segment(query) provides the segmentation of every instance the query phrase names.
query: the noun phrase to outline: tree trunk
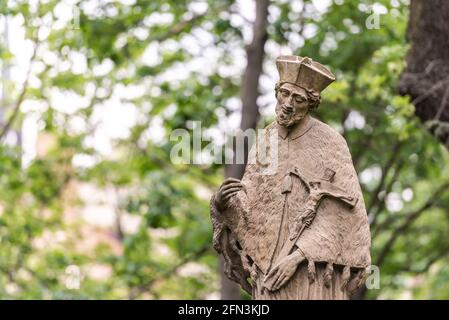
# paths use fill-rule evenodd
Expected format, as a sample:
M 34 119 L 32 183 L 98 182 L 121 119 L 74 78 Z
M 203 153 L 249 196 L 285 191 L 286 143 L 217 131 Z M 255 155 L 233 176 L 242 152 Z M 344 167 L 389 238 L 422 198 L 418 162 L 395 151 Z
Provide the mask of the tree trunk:
M 449 0 L 411 0 L 410 9 L 410 16 L 406 38 L 410 45 L 410 49 L 407 55 L 407 65 L 400 80 L 399 89 L 401 94 L 410 96 L 415 107 L 415 113 L 428 127 L 437 138 L 448 146 L 449 128 L 449 23 Z M 367 289 L 363 285 L 350 299 L 358 300 L 366 297 Z
M 267 23 L 269 0 L 256 0 L 256 17 L 253 26 L 253 36 L 251 44 L 246 47 L 247 65 L 243 77 L 241 90 L 242 112 L 240 128 L 244 131 L 248 129 L 255 129 L 259 119 L 259 112 L 257 102 L 259 94 L 258 88 L 259 80 L 262 71 L 264 56 L 264 48 L 267 38 Z M 240 299 L 240 289 L 238 285 L 227 278 L 223 273 L 223 262 L 220 258 L 221 284 L 221 299 Z M 250 146 L 247 139 L 245 139 L 245 164 L 239 164 L 233 163 L 225 167 L 225 176 L 240 179 L 243 177 L 247 159 L 248 150 Z
M 411 46 L 407 56 L 407 66 L 401 78 L 399 89 L 401 94 L 410 95 L 416 110 L 416 115 L 427 124 L 432 133 L 443 143 L 449 146 L 449 20 L 449 0 L 412 0 L 410 6 L 410 15 L 407 35 L 407 39 Z

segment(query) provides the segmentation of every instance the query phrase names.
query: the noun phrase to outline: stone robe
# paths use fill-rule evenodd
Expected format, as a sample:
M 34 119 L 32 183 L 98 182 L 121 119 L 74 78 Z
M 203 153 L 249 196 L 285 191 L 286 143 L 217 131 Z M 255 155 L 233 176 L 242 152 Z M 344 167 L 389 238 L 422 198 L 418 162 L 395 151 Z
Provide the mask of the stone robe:
M 365 268 L 370 265 L 370 231 L 362 193 L 346 142 L 342 136 L 327 125 L 308 115 L 290 131 L 274 122 L 267 127 L 266 134 L 260 138 L 267 141 L 276 134 L 278 148 L 276 166 L 262 164 L 255 161 L 258 151 L 256 145 L 252 149 L 242 182 L 245 187 L 231 199 L 226 210 L 219 212 L 211 200 L 211 213 L 214 230 L 214 248 L 224 255 L 227 262 L 228 277 L 250 290 L 245 278 L 251 277 L 253 299 L 347 299 L 349 291 L 361 285 Z M 309 193 L 307 184 L 296 175 L 291 174 L 298 170 L 312 174 L 315 180 L 329 180 L 337 187 L 356 199 L 353 208 L 339 200 L 331 197 L 324 197 L 316 210 L 316 215 L 310 226 L 304 229 L 296 242 L 293 250 L 300 250 L 307 260 L 299 266 L 295 274 L 285 286 L 274 292 L 270 292 L 262 287 L 264 277 L 276 263 L 282 259 L 279 255 L 289 236 L 295 218 L 304 206 Z M 285 192 L 286 180 L 289 191 Z

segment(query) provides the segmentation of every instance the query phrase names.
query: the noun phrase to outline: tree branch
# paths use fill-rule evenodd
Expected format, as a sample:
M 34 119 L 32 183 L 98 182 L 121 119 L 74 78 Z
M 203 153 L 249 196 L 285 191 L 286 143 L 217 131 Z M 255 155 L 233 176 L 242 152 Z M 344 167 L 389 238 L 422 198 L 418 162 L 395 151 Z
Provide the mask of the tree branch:
M 166 40 L 185 31 L 195 23 L 202 19 L 204 17 L 212 12 L 218 12 L 228 7 L 226 6 L 222 6 L 211 10 L 207 10 L 203 13 L 195 15 L 188 19 L 180 21 L 164 33 L 160 35 L 153 38 L 147 39 L 151 42 L 153 41 L 160 42 Z
M 196 251 L 189 255 L 184 256 L 179 262 L 164 272 L 145 283 L 131 289 L 129 296 L 129 299 L 133 300 L 143 293 L 150 291 L 152 286 L 159 280 L 164 279 L 177 272 L 181 267 L 187 263 L 197 259 L 210 250 L 210 245 L 208 244 Z
M 399 236 L 405 232 L 413 223 L 416 219 L 420 217 L 423 212 L 432 207 L 436 204 L 439 199 L 449 187 L 449 182 L 446 182 L 437 189 L 429 198 L 423 206 L 415 211 L 411 213 L 406 215 L 406 220 L 397 228 L 393 232 L 381 251 L 376 262 L 376 265 L 379 266 L 383 263 L 386 257 L 395 243 Z
M 389 172 L 393 166 L 397 158 L 398 153 L 400 150 L 402 146 L 402 141 L 399 141 L 393 146 L 391 156 L 385 164 L 385 165 L 382 169 L 382 173 L 381 178 L 378 185 L 376 189 L 373 193 L 373 196 L 367 208 L 367 214 L 369 214 L 374 207 L 378 205 L 379 205 L 380 201 L 379 196 L 380 192 L 383 190 L 386 179 Z
M 360 152 L 359 152 L 353 156 L 353 162 L 355 169 L 359 169 L 361 159 L 362 159 L 365 154 L 366 150 L 370 150 L 372 143 L 374 139 L 374 133 L 372 133 L 367 136 L 364 136 L 361 142 L 360 143 L 361 145 Z M 372 127 L 375 128 L 378 122 L 378 116 L 374 115 L 376 116 L 371 117 L 373 118 L 373 122 L 371 124 Z
M 414 269 L 410 267 L 410 264 L 401 268 L 401 271 L 416 273 L 422 273 L 427 271 L 431 266 L 432 265 L 439 260 L 449 255 L 449 247 L 445 246 L 444 248 L 440 250 L 432 256 L 431 256 L 423 267 L 418 269 Z
M 390 193 L 392 189 L 394 183 L 397 179 L 405 163 L 405 162 L 402 158 L 397 164 L 392 178 L 389 182 L 385 189 L 386 194 Z M 376 231 L 381 230 L 381 226 L 377 227 L 376 226 L 377 220 L 379 215 L 385 207 L 385 201 L 380 201 L 377 207 L 376 211 L 370 224 L 372 228 L 373 227 L 376 227 Z M 388 219 L 387 218 L 383 224 L 382 222 L 382 227 L 384 226 Z M 372 236 L 372 238 L 374 238 L 376 234 L 375 232 Z
M 33 64 L 36 57 L 39 45 L 38 35 L 36 37 L 35 46 L 30 60 L 29 67 L 27 71 L 26 78 L 24 82 L 22 90 L 17 100 L 12 113 L 10 117 L 0 132 L 0 142 L 4 138 L 10 129 L 18 115 L 22 104 L 24 100 L 28 88 L 29 78 L 30 78 Z M 38 34 L 38 30 L 37 29 L 36 34 Z

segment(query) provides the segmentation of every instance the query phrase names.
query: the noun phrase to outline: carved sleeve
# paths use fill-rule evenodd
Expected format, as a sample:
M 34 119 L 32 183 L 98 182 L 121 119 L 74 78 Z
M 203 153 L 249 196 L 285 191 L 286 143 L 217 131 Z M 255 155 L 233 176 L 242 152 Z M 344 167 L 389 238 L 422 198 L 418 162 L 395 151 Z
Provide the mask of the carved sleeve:
M 215 203 L 215 194 L 211 197 L 210 206 L 211 217 L 213 228 L 213 245 L 215 250 L 223 256 L 224 260 L 224 274 L 230 279 L 240 284 L 242 288 L 250 294 L 252 293 L 252 288 L 246 279 L 250 276 L 248 268 L 244 266 L 244 262 L 242 258 L 244 255 L 235 235 L 231 231 L 226 221 L 228 216 L 239 216 L 239 212 L 234 212 L 236 203 L 240 203 L 239 201 L 235 201 L 231 207 L 231 203 L 229 208 L 223 211 L 219 211 Z

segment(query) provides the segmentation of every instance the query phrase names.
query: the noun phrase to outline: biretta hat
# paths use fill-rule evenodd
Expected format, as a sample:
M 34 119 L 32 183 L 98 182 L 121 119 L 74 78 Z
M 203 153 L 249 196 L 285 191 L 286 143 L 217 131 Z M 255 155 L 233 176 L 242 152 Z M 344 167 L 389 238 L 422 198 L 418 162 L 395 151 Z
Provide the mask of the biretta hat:
M 276 61 L 276 65 L 280 76 L 280 83 L 288 82 L 308 90 L 319 93 L 332 83 L 336 78 L 330 70 L 329 70 L 321 64 L 307 57 L 303 57 L 291 55 L 286 55 L 284 56 L 279 56 Z

